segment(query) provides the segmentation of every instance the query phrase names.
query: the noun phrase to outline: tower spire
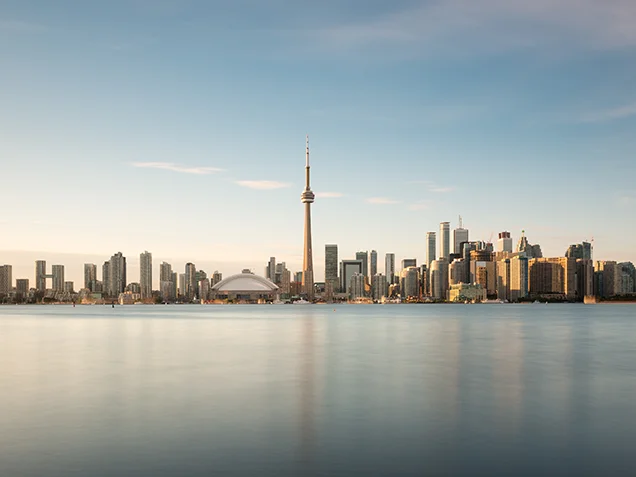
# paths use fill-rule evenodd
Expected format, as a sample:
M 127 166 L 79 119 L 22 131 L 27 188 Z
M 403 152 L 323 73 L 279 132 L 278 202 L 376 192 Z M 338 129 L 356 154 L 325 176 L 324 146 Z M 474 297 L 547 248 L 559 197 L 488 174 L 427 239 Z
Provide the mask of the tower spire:
M 304 240 L 303 262 L 302 285 L 304 293 L 310 301 L 314 298 L 313 258 L 312 250 L 311 227 L 311 205 L 314 201 L 315 196 L 310 187 L 309 145 L 308 134 L 306 137 L 306 160 L 305 173 L 306 183 L 305 188 L 301 195 L 301 201 L 304 205 L 305 209 Z

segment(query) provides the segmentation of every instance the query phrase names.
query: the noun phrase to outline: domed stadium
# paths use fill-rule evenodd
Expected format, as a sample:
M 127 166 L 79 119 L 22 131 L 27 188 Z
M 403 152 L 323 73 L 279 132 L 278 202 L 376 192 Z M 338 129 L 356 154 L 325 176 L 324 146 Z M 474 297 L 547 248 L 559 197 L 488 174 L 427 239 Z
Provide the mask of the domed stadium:
M 227 300 L 254 303 L 261 301 L 275 300 L 279 292 L 279 287 L 266 278 L 255 275 L 248 270 L 244 270 L 242 273 L 231 276 L 222 280 L 211 288 L 211 298 L 218 300 Z

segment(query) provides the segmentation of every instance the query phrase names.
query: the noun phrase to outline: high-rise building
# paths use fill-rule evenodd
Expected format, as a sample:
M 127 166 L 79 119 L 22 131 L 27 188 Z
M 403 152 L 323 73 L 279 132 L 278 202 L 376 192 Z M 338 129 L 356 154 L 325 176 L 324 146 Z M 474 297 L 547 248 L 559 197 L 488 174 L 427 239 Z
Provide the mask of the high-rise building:
M 467 262 L 462 258 L 456 259 L 451 262 L 449 266 L 449 284 L 452 285 L 460 283 L 465 283 L 467 274 L 466 269 Z
M 450 252 L 450 222 L 440 222 L 440 247 L 439 258 L 442 258 L 448 261 Z
M 75 293 L 74 292 L 74 282 L 72 281 L 65 281 L 64 284 L 64 293 L 69 294 Z
M 580 243 L 582 244 L 576 244 L 570 245 L 568 249 L 565 254 L 565 257 L 570 258 L 592 260 L 592 247 L 591 243 L 585 242 Z
M 497 250 L 500 252 L 505 252 L 512 253 L 513 248 L 513 244 L 510 232 L 505 231 L 498 234 L 498 245 Z
M 64 265 L 52 265 L 52 290 L 56 292 L 64 292 Z
M 620 268 L 621 272 L 621 295 L 632 294 L 636 292 L 636 268 L 632 262 L 623 262 L 618 264 Z
M 35 263 L 35 278 L 36 290 L 42 293 L 46 291 L 46 277 L 47 279 L 46 270 L 46 260 L 37 260 Z
M 420 298 L 420 284 L 419 269 L 415 266 L 410 266 L 403 269 L 400 274 L 400 284 L 401 294 L 403 298 Z
M 140 254 L 140 284 L 141 290 L 140 294 L 142 299 L 148 299 L 152 297 L 152 254 L 146 250 L 145 252 Z
M 595 276 L 598 276 L 596 295 L 606 298 L 620 294 L 622 289 L 622 269 L 617 262 L 613 261 L 594 261 Z
M 453 230 L 453 249 L 455 254 L 462 254 L 462 244 L 469 241 L 469 233 L 468 229 L 463 228 L 463 224 L 461 216 L 459 218 L 459 227 Z
M 365 276 L 360 273 L 354 273 L 351 277 L 349 283 L 349 298 L 353 300 L 364 297 L 365 295 Z
M 191 300 L 195 298 L 197 288 L 196 275 L 196 266 L 192 263 L 188 262 L 185 266 L 185 285 L 184 294 L 187 299 Z
M 528 258 L 524 256 L 519 255 L 510 258 L 510 264 L 509 301 L 515 302 L 528 296 L 529 286 Z
M 557 257 L 555 258 L 537 258 L 529 260 L 529 292 L 533 295 L 562 295 L 569 300 L 577 298 L 576 283 L 576 258 Z
M 531 245 L 525 236 L 525 232 L 526 231 L 522 230 L 522 234 L 518 242 L 516 251 L 525 253 L 525 256 L 530 259 L 533 258 L 541 258 L 543 257 L 540 245 Z
M 325 244 L 325 284 L 330 283 L 332 287 L 332 292 L 337 292 L 339 288 L 338 279 L 338 248 L 337 244 Z
M 426 237 L 426 253 L 427 267 L 430 271 L 431 262 L 436 259 L 436 232 L 427 232 Z
M 341 292 L 348 293 L 348 288 L 351 281 L 351 277 L 356 273 L 362 275 L 363 265 L 361 260 L 342 260 L 340 264 L 340 282 Z
M 97 274 L 97 269 L 95 264 L 89 263 L 84 263 L 84 288 L 89 290 L 92 292 L 96 292 Z
M 373 250 L 370 252 L 369 265 L 369 283 L 371 283 L 371 277 L 375 276 L 377 273 L 377 251 Z
M 211 286 L 213 286 L 222 281 L 222 273 L 215 271 L 213 274 L 212 279 Z
M 127 283 L 126 259 L 121 252 L 118 252 L 111 257 L 109 267 L 109 277 L 110 287 L 109 294 L 114 297 L 118 297 L 120 293 L 124 293 Z
M 27 279 L 17 279 L 16 282 L 16 293 L 20 295 L 22 297 L 26 297 L 29 292 L 29 280 Z
M 388 285 L 391 285 L 395 283 L 395 253 L 386 253 L 385 258 L 385 273 Z
M 161 295 L 164 301 L 172 300 L 176 299 L 177 295 L 175 289 L 177 284 L 173 282 L 176 274 L 173 274 L 171 263 L 163 262 L 160 265 L 160 289 Z
M 0 295 L 6 295 L 10 294 L 13 290 L 12 265 L 4 265 L 0 267 Z
M 360 260 L 362 263 L 362 273 L 366 278 L 368 275 L 368 252 L 366 251 L 358 251 L 360 252 L 356 252 L 356 260 Z
M 104 294 L 108 296 L 112 294 L 111 292 L 110 269 L 110 261 L 105 261 L 102 267 L 102 290 Z
M 202 300 L 208 300 L 210 295 L 210 281 L 206 278 L 204 278 L 199 281 L 199 298 Z
M 432 298 L 439 300 L 447 300 L 447 293 L 449 286 L 449 273 L 448 275 L 449 266 L 448 262 L 443 259 L 435 260 L 431 263 L 431 267 L 429 272 L 430 278 L 430 289 Z
M 178 295 L 181 299 L 181 297 L 188 297 L 186 296 L 187 284 L 187 276 L 184 272 L 179 275 Z
M 591 259 L 576 259 L 576 292 L 578 301 L 583 301 L 586 296 L 592 296 L 594 293 L 594 267 Z
M 270 259 L 267 265 L 266 264 L 266 269 L 265 278 L 269 279 L 271 282 L 276 283 L 275 279 L 276 269 L 276 261 L 275 257 L 270 257 Z
M 388 284 L 386 275 L 381 274 L 375 274 L 372 278 L 371 284 L 372 294 L 372 298 L 377 301 L 381 300 L 383 297 L 387 296 Z
M 303 259 L 302 284 L 302 289 L 308 300 L 313 300 L 314 296 L 314 280 L 313 265 L 312 244 L 311 221 L 311 205 L 316 197 L 310 188 L 309 144 L 307 135 L 306 142 L 306 155 L 305 178 L 305 188 L 301 195 L 301 201 L 305 207 L 304 234 Z

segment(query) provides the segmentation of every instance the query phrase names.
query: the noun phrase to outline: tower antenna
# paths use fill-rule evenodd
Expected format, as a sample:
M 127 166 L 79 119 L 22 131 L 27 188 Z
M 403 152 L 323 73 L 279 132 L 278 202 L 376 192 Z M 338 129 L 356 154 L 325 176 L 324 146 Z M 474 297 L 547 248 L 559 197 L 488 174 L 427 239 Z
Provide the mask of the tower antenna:
M 463 223 L 461 215 L 459 215 L 459 228 L 462 229 L 463 229 Z

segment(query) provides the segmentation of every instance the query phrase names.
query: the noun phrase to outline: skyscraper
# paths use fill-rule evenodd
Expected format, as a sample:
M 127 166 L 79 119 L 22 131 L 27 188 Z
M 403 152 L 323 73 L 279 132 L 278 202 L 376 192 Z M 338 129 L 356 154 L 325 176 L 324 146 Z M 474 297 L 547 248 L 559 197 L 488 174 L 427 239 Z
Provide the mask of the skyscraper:
M 4 265 L 0 267 L 0 294 L 5 295 L 11 293 L 13 288 L 12 271 L 12 265 Z
M 362 275 L 363 263 L 359 260 L 342 260 L 340 264 L 340 272 L 341 292 L 347 293 L 350 284 L 351 278 L 355 273 Z
M 265 278 L 269 279 L 271 282 L 275 283 L 276 267 L 276 261 L 275 257 L 270 257 L 270 259 L 266 267 L 266 271 Z
M 512 253 L 513 248 L 513 244 L 510 232 L 505 231 L 498 234 L 498 252 L 505 252 Z
M 97 272 L 96 265 L 91 263 L 85 263 L 84 266 L 84 288 L 90 290 L 91 292 L 95 292 L 96 285 L 97 281 Z
M 385 273 L 388 284 L 391 285 L 395 283 L 395 253 L 386 253 L 385 258 Z
M 440 247 L 439 258 L 448 261 L 450 252 L 450 222 L 440 222 Z
M 362 263 L 362 275 L 366 277 L 368 276 L 368 251 L 358 251 L 360 252 L 356 252 L 356 260 L 360 260 Z
M 172 266 L 168 263 L 162 262 L 160 266 L 160 289 L 163 300 L 172 300 L 176 298 L 175 287 L 175 283 L 173 283 L 173 275 Z
M 302 287 L 303 291 L 309 300 L 313 300 L 314 296 L 313 256 L 312 255 L 311 220 L 311 205 L 314 201 L 315 196 L 310 187 L 309 143 L 308 145 L 308 135 L 306 139 L 306 158 L 305 175 L 306 183 L 305 188 L 301 196 L 301 201 L 305 206 L 304 231 L 303 261 L 302 282 Z
M 140 275 L 141 299 L 147 299 L 152 297 L 152 254 L 146 251 L 140 254 Z
M 35 278 L 36 290 L 39 292 L 46 292 L 46 261 L 42 260 L 35 261 Z
M 432 261 L 436 259 L 436 232 L 427 232 L 426 237 L 427 267 L 429 271 L 431 266 Z
M 105 295 L 111 295 L 110 269 L 110 261 L 105 261 L 102 267 L 102 290 Z
M 64 292 L 64 265 L 52 265 L 52 290 L 56 292 Z
M 109 270 L 110 294 L 115 297 L 124 292 L 127 284 L 126 265 L 126 259 L 121 252 L 118 252 L 112 256 L 110 260 Z
M 186 263 L 185 268 L 185 287 L 184 294 L 188 300 L 192 300 L 195 297 L 197 288 L 196 275 L 196 266 L 192 263 Z
M 370 252 L 369 265 L 369 283 L 371 282 L 371 278 L 377 274 L 377 251 L 373 250 Z
M 325 282 L 331 284 L 333 291 L 337 292 L 339 288 L 338 283 L 338 246 L 335 244 L 325 244 Z
M 468 242 L 469 238 L 469 233 L 468 229 L 463 228 L 463 224 L 461 216 L 459 218 L 459 227 L 453 230 L 453 249 L 455 254 L 462 254 L 462 243 Z

